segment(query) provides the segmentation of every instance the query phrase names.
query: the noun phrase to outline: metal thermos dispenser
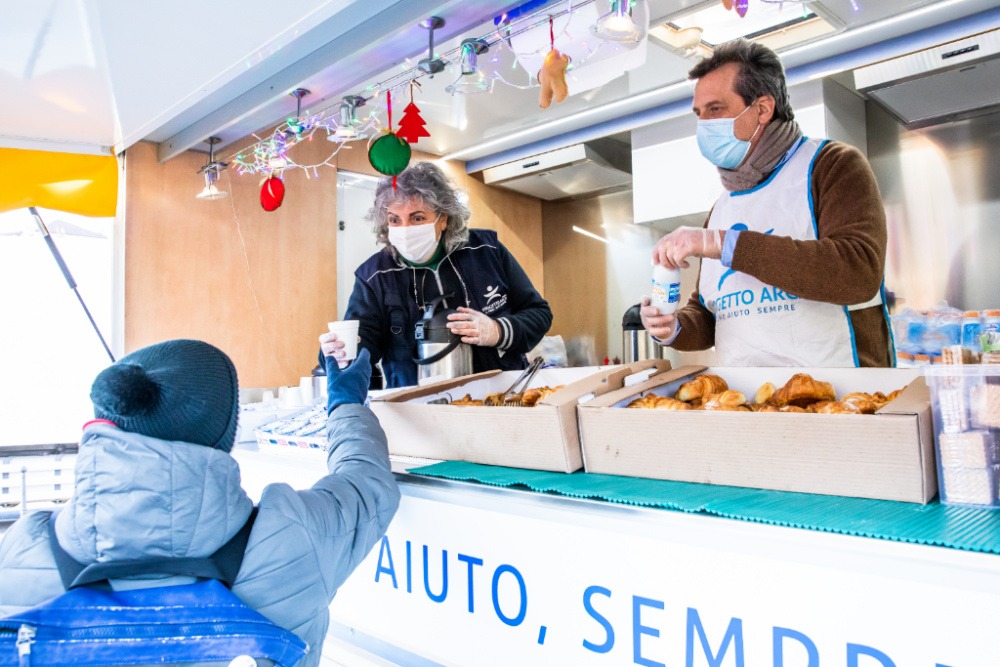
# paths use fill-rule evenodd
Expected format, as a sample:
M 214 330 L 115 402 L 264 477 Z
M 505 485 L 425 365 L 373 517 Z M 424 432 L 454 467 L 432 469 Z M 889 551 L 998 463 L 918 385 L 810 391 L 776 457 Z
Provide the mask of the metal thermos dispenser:
M 418 381 L 430 378 L 447 379 L 473 374 L 472 347 L 461 342 L 461 337 L 454 334 L 447 328 L 448 315 L 458 311 L 448 308 L 439 308 L 446 297 L 437 297 L 427 306 L 422 319 L 417 322 L 415 328 L 415 337 L 417 345 L 417 354 L 413 361 L 418 365 Z
M 645 329 L 641 321 L 639 304 L 628 309 L 624 315 L 622 324 L 623 330 L 623 362 L 628 363 L 650 359 L 666 359 L 666 348 L 658 344 Z

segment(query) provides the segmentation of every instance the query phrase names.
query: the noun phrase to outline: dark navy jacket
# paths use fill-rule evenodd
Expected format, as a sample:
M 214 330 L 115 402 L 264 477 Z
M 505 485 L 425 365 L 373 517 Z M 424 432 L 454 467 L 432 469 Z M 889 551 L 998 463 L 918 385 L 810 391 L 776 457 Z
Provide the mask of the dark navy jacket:
M 497 347 L 472 346 L 474 372 L 524 369 L 527 364 L 525 354 L 537 344 L 548 330 L 552 321 L 552 313 L 547 303 L 535 289 L 517 260 L 498 240 L 496 232 L 471 228 L 469 242 L 444 256 L 436 270 L 409 266 L 394 258 L 387 246 L 356 269 L 355 284 L 344 319 L 359 319 L 360 345 L 370 351 L 373 363 L 381 359 L 387 388 L 417 385 L 417 365 L 412 360 L 416 351 L 415 326 L 429 303 L 437 296 L 455 294 L 444 303 L 449 308 L 468 307 L 487 314 L 500 324 L 500 341 Z

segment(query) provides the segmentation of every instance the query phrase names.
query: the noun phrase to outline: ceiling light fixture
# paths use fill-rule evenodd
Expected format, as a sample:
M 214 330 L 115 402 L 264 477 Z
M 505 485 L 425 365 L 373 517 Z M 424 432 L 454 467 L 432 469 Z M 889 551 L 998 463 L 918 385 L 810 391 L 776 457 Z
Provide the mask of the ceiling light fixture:
M 206 140 L 209 144 L 209 160 L 207 164 L 198 171 L 198 173 L 204 173 L 205 187 L 195 198 L 207 200 L 216 200 L 228 196 L 227 192 L 218 189 L 216 183 L 221 172 L 226 169 L 228 163 L 214 161 L 214 145 L 222 141 L 219 137 L 211 137 Z
M 629 43 L 641 40 L 642 34 L 632 17 L 631 0 L 612 0 L 611 11 L 599 18 L 595 24 L 591 26 L 591 31 L 600 38 L 610 41 Z
M 297 88 L 289 94 L 297 99 L 297 108 L 295 117 L 287 120 L 288 128 L 285 133 L 287 137 L 296 137 L 300 135 L 309 128 L 309 124 L 303 121 L 301 115 L 301 102 L 302 98 L 310 94 L 309 90 L 302 88 Z
M 482 39 L 465 39 L 461 45 L 461 70 L 457 80 L 445 88 L 445 92 L 453 95 L 458 94 L 471 94 L 491 91 L 493 80 L 486 77 L 478 70 L 477 56 L 488 51 L 488 43 Z
M 337 129 L 326 137 L 328 141 L 339 143 L 359 140 L 368 138 L 368 133 L 361 129 L 361 125 L 356 116 L 356 110 L 366 102 L 365 98 L 358 96 L 344 97 L 339 109 Z
M 434 31 L 439 28 L 445 26 L 445 19 L 432 16 L 420 23 L 420 26 L 427 30 L 429 34 L 429 40 L 428 57 L 419 61 L 417 67 L 431 78 L 445 69 L 445 62 L 441 59 L 435 57 L 434 50 Z

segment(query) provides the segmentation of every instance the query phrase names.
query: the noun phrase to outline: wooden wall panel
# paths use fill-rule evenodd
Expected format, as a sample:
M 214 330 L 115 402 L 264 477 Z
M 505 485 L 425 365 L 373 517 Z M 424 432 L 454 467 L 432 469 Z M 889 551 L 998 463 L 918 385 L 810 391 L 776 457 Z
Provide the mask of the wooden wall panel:
M 606 244 L 573 231 L 574 225 L 603 237 L 605 232 L 601 227 L 603 217 L 598 198 L 556 203 L 542 202 L 544 261 L 544 276 L 547 297 L 555 317 L 549 335 L 561 335 L 565 341 L 576 335 L 593 335 L 599 362 L 608 352 Z
M 270 214 L 260 208 L 258 177 L 223 174 L 219 184 L 231 197 L 207 202 L 194 198 L 203 184 L 195 172 L 205 162 L 205 154 L 188 152 L 163 164 L 157 163 L 155 145 L 137 144 L 127 151 L 126 264 L 125 338 L 127 351 L 170 338 L 188 337 L 206 340 L 226 351 L 237 366 L 241 386 L 252 387 L 295 383 L 316 364 L 317 337 L 336 308 L 336 173 L 328 168 L 319 182 L 308 182 L 302 170 L 286 174 L 286 198 L 282 207 Z
M 129 351 L 166 339 L 187 337 L 209 341 L 227 352 L 236 364 L 242 388 L 295 384 L 316 365 L 317 337 L 337 310 L 336 223 L 336 169 L 319 168 L 319 179 L 307 178 L 302 170 L 292 170 L 285 174 L 286 198 L 281 208 L 269 214 L 259 207 L 259 177 L 224 172 L 219 185 L 232 196 L 215 202 L 195 199 L 204 183 L 196 172 L 206 161 L 206 153 L 187 152 L 162 164 L 157 162 L 155 145 L 139 143 L 127 150 L 125 349 Z M 497 230 L 501 241 L 511 249 L 539 290 L 543 290 L 541 203 L 536 199 L 487 187 L 465 174 L 464 163 L 453 162 L 443 165 L 457 184 L 469 193 L 474 226 Z M 372 174 L 365 143 L 343 149 L 335 160 L 339 169 Z M 309 165 L 324 161 L 334 146 L 320 139 L 295 146 L 295 160 Z M 235 144 L 221 153 L 228 156 L 238 148 Z M 430 155 L 416 154 L 413 159 L 437 159 Z

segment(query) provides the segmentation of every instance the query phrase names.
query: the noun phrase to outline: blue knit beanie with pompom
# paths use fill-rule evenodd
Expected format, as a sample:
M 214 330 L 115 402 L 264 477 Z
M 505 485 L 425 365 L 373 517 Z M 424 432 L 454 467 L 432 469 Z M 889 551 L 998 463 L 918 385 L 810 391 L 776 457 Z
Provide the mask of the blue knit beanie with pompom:
M 95 417 L 113 422 L 121 429 L 164 440 L 199 444 L 230 452 L 234 444 L 239 410 L 237 374 L 234 365 L 226 354 L 210 344 L 195 340 L 171 340 L 146 347 L 129 354 L 101 372 L 94 381 L 91 391 Z

